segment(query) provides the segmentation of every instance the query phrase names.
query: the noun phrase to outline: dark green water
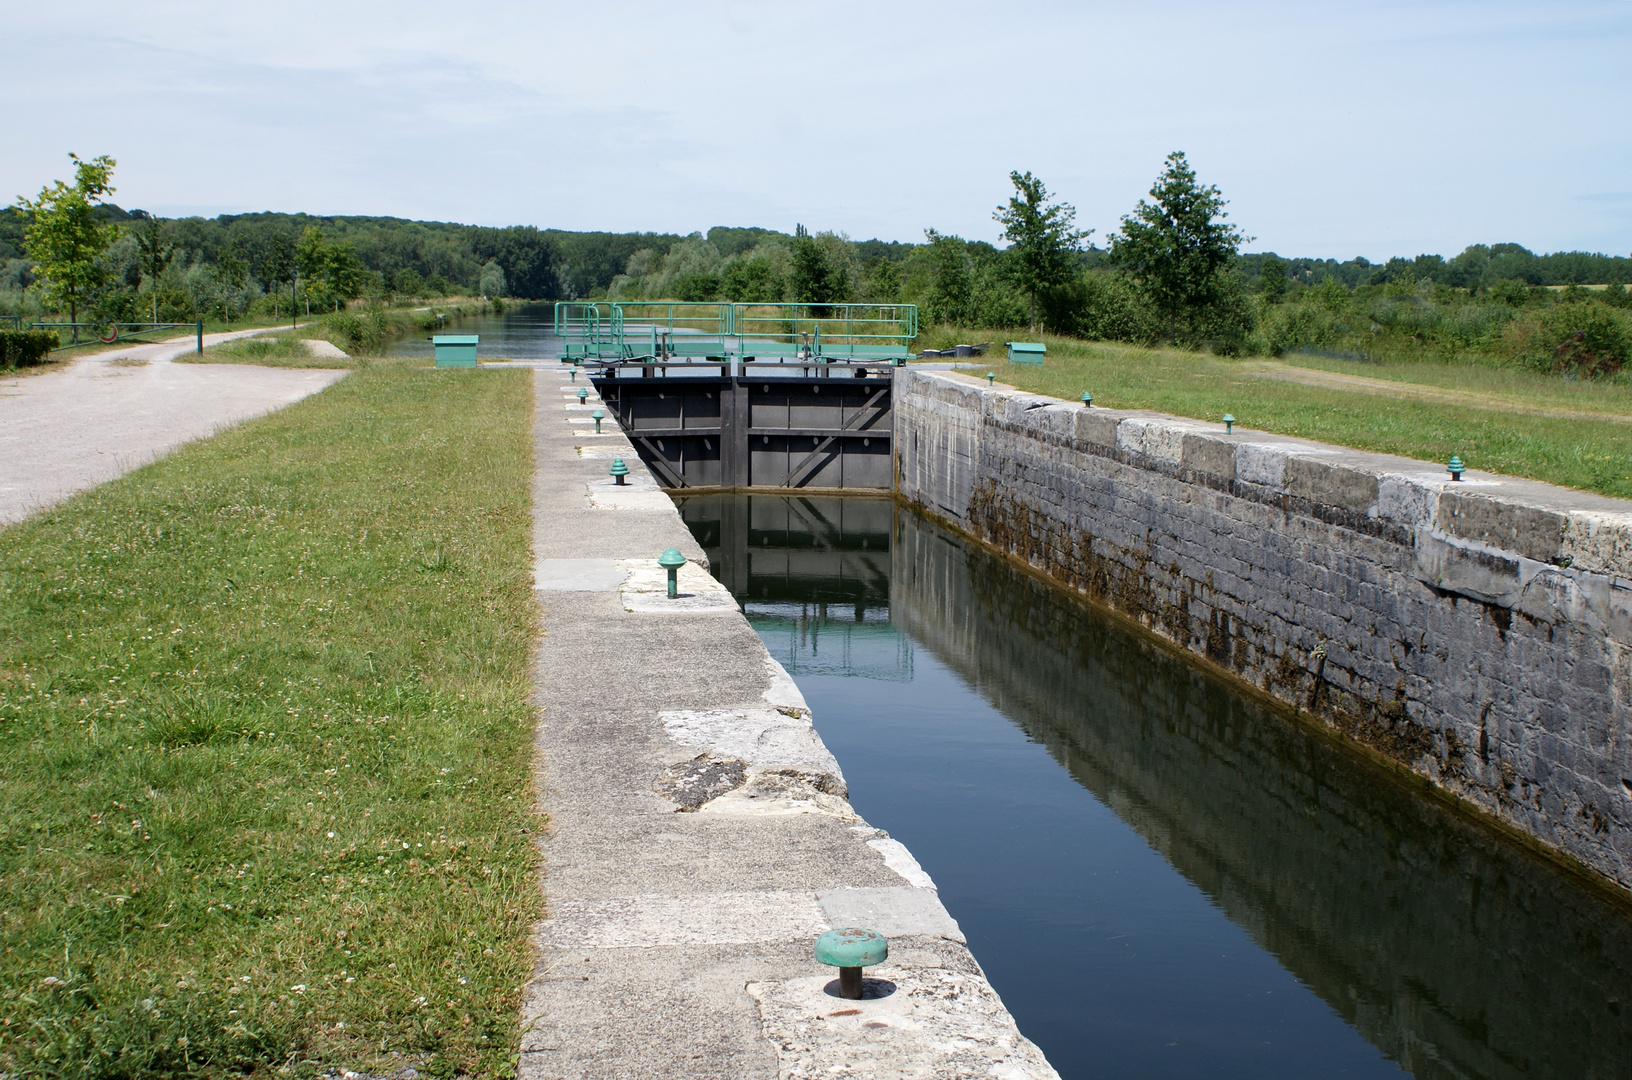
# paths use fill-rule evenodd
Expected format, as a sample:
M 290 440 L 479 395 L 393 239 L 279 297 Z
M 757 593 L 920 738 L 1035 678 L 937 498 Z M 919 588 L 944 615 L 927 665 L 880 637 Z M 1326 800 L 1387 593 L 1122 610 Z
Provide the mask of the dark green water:
M 1066 1077 L 1628 1077 L 1632 1069 L 1632 914 L 1322 737 L 1283 719 L 1057 591 L 883 500 L 718 496 L 684 499 L 681 512 L 773 654 L 794 674 L 846 775 L 856 810 L 914 851 L 1020 1025 Z

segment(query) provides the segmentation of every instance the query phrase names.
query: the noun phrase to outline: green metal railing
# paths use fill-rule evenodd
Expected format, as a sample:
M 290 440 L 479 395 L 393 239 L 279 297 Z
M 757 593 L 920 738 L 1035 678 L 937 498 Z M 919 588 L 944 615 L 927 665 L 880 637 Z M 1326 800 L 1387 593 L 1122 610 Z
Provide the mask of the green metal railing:
M 613 305 L 614 333 L 627 347 L 625 356 L 648 355 L 658 359 L 724 357 L 731 353 L 732 305 L 725 303 L 653 302 L 618 302 Z
M 554 311 L 554 332 L 562 342 L 561 360 L 568 361 L 614 359 L 618 351 L 612 331 L 612 306 L 605 303 L 579 302 L 557 302 Z
M 813 362 L 846 361 L 897 361 L 907 359 L 918 332 L 917 307 L 909 304 L 807 304 L 693 303 L 658 301 L 559 302 L 555 305 L 554 328 L 562 343 L 561 360 L 610 362 L 649 357 L 660 360 L 792 359 Z
M 733 304 L 732 332 L 737 340 L 737 356 L 818 360 L 905 360 L 918 333 L 917 307 L 909 304 L 882 305 L 872 304 L 742 304 Z

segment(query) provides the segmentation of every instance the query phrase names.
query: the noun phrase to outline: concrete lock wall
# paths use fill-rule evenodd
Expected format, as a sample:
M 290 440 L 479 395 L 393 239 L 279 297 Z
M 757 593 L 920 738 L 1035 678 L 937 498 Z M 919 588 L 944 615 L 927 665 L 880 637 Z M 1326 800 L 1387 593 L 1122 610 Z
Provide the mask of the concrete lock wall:
M 1494 475 L 1470 473 L 1453 485 L 1441 466 L 1220 426 L 1147 412 L 1098 409 L 976 384 L 974 379 L 907 370 L 896 376 L 897 489 L 903 498 L 1151 630 L 1606 877 L 1632 889 L 1632 661 L 1632 503 Z

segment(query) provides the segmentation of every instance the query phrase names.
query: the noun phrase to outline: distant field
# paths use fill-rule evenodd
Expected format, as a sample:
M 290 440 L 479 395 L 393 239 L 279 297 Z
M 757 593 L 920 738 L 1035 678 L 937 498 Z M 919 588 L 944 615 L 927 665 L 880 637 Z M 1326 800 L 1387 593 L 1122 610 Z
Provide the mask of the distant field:
M 411 1066 L 434 1076 L 511 1074 L 521 986 L 530 972 L 529 928 L 540 912 L 531 771 L 530 654 L 534 623 L 530 571 L 531 391 L 524 371 L 435 372 L 378 362 L 303 403 L 197 444 L 0 533 L 0 1076 L 20 1077 L 313 1076 L 347 1065 L 383 1075 Z
M 1000 342 L 980 361 L 1002 381 L 1026 390 L 1076 401 L 1088 390 L 1097 406 L 1148 409 L 1215 421 L 1228 411 L 1242 426 L 1437 462 L 1459 454 L 1470 467 L 1534 479 L 1623 498 L 1632 498 L 1632 378 L 1622 375 L 1599 381 L 1571 381 L 1522 369 L 1469 365 L 1415 364 L 1382 365 L 1289 355 L 1278 361 L 1221 358 L 1202 353 L 1043 337 L 1049 351 L 1044 367 L 1007 364 Z M 1308 385 L 1275 375 L 1301 370 L 1398 384 L 1398 393 L 1372 386 Z M 1446 393 L 1424 397 L 1423 388 Z

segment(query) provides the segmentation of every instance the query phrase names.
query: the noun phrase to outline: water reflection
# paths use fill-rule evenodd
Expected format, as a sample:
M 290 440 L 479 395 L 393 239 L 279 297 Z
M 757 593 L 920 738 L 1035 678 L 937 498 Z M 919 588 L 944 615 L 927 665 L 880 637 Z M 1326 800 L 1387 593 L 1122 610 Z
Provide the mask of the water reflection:
M 1067 1076 L 1395 1075 L 1401 1066 L 1418 1077 L 1626 1076 L 1632 1044 L 1622 1010 L 1632 1003 L 1632 921 L 1627 911 L 1320 736 L 1288 723 L 1104 617 L 885 501 L 741 497 L 688 498 L 681 510 L 768 645 L 796 675 L 846 773 L 858 811 L 914 848 L 1022 1027 Z

